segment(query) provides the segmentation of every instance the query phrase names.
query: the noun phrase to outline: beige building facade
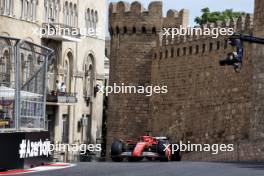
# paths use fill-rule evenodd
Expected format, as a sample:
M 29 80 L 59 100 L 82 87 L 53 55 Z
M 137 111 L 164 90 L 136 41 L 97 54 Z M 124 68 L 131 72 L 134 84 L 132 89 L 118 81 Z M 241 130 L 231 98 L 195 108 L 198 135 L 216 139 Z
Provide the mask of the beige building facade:
M 48 72 L 47 111 L 47 118 L 46 127 L 50 133 L 51 141 L 57 142 L 73 144 L 77 143 L 82 144 L 101 144 L 102 121 L 103 105 L 103 95 L 97 92 L 96 86 L 103 85 L 104 81 L 105 37 L 105 14 L 106 2 L 103 0 L 98 1 L 88 0 L 0 0 L 0 35 L 19 38 L 49 47 L 54 50 L 54 54 L 49 60 Z M 23 71 L 29 61 L 29 57 L 27 53 L 23 53 L 20 58 L 24 64 Z M 61 92 L 57 90 L 56 81 L 66 86 L 66 91 Z M 74 160 L 75 153 L 70 153 L 63 159 Z M 4 57 L 1 52 L 0 57 Z M 100 156 L 100 152 L 96 154 Z

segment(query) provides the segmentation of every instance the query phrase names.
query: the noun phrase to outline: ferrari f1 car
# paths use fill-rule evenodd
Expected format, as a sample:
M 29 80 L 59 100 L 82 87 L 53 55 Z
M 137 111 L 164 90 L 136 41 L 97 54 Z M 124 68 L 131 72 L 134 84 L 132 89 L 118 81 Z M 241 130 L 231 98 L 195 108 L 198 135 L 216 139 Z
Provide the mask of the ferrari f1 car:
M 121 140 L 115 140 L 112 144 L 110 153 L 112 161 L 117 162 L 122 162 L 125 158 L 129 161 L 140 161 L 144 159 L 145 158 L 151 161 L 151 160 L 170 161 L 179 161 L 181 160 L 180 151 L 174 151 L 173 153 L 169 144 L 169 141 L 167 137 L 159 137 L 145 136 L 141 136 L 139 141 L 134 141 L 130 140 L 125 142 Z

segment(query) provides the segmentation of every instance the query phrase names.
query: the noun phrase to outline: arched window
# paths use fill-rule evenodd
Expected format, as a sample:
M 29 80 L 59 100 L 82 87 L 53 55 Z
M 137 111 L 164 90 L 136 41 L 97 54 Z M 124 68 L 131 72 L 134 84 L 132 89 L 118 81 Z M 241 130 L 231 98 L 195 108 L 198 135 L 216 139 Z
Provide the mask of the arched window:
M 3 14 L 4 14 L 5 2 L 5 0 L 0 0 L 0 13 Z
M 32 21 L 36 21 L 36 17 L 37 13 L 36 14 L 37 4 L 37 0 L 33 0 L 32 5 Z
M 10 67 L 11 65 L 9 51 L 7 50 L 5 51 L 4 52 L 4 53 L 2 57 L 0 57 L 0 85 L 5 85 L 6 87 L 9 83 L 10 84 L 11 71 L 10 70 L 11 68 Z
M 59 20 L 60 6 L 60 0 L 57 0 L 55 6 L 55 18 L 56 18 L 55 20 L 58 24 Z
M 6 0 L 6 15 L 7 15 L 11 16 L 13 13 L 13 0 Z
M 24 84 L 29 80 L 33 73 L 34 64 L 33 60 L 34 61 L 32 56 L 33 55 L 29 54 L 26 59 L 23 54 L 21 54 L 22 72 L 22 84 Z
M 1 9 L 0 13 L 4 15 L 12 16 L 13 14 L 13 10 L 14 0 L 0 0 L 0 11 Z
M 74 4 L 70 3 L 69 10 L 69 21 L 68 25 L 73 26 L 74 21 L 72 20 L 74 20 L 73 17 L 73 5 Z
M 24 0 L 24 17 L 23 15 L 24 19 L 26 19 L 27 21 L 28 15 L 28 10 L 29 2 L 26 0 Z
M 92 8 L 91 13 L 91 27 L 94 28 L 94 10 Z
M 32 4 L 30 0 L 27 0 L 27 15 L 26 19 L 30 21 L 31 19 L 32 9 L 32 5 L 30 4 Z
M 66 86 L 67 93 L 68 92 L 70 92 L 71 88 L 71 77 L 73 73 L 73 56 L 71 52 L 69 52 L 66 56 L 66 58 L 64 62 L 64 67 L 65 71 L 64 78 L 64 83 Z
M 95 12 L 95 23 L 98 23 L 99 19 L 98 18 L 98 13 L 96 9 Z
M 74 8 L 74 24 L 73 24 L 76 28 L 78 24 L 78 16 L 77 7 L 75 3 Z
M 53 7 L 51 3 L 49 6 L 49 16 L 48 19 L 49 17 L 48 21 L 50 22 L 53 22 Z
M 90 10 L 88 7 L 87 12 L 87 29 L 90 28 L 91 19 Z
M 45 19 L 44 19 L 47 24 L 48 20 L 48 0 L 45 0 L 45 5 L 44 3 L 45 9 Z M 22 0 L 22 1 L 23 1 L 24 0 Z M 22 9 L 22 11 L 23 11 L 23 10 Z
M 94 23 L 94 28 L 96 32 L 98 20 L 98 13 L 95 9 L 94 20 L 95 20 Z
M 22 19 L 30 21 L 36 21 L 37 12 L 36 11 L 38 3 L 38 0 L 21 0 L 21 19 Z M 44 4 L 45 8 L 45 19 L 43 20 L 47 21 L 49 17 L 49 1 L 47 0 L 45 0 Z M 10 8 L 12 12 L 13 10 L 13 1 L 15 0 L 10 0 L 11 5 Z
M 92 33 L 96 34 L 97 26 L 98 21 L 99 21 L 98 17 L 98 13 L 97 10 L 92 9 L 88 8 L 86 12 L 86 19 L 87 29 L 89 29 L 91 31 L 92 28 Z
M 64 22 L 67 26 L 69 23 L 69 6 L 67 1 L 65 2 L 64 13 Z
M 84 76 L 83 91 L 84 97 L 88 97 L 92 98 L 94 94 L 94 89 L 93 89 L 95 85 L 94 86 L 95 78 L 94 62 L 94 58 L 92 54 L 89 54 L 87 58 L 85 59 L 84 64 Z
M 196 45 L 196 54 L 200 53 L 199 52 L 199 45 Z
M 69 65 L 69 61 L 67 60 L 65 60 L 65 64 L 64 67 L 65 71 L 66 71 L 64 76 L 64 80 L 63 84 L 65 84 L 67 89 L 68 89 L 70 80 Z

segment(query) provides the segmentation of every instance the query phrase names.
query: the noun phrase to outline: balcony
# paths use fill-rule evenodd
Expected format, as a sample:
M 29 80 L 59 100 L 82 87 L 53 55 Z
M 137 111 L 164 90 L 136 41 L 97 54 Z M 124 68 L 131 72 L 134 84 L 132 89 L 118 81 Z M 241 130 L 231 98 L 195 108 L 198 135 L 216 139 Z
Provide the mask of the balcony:
M 53 92 L 49 94 L 48 94 L 46 98 L 47 104 L 48 105 L 74 105 L 76 104 L 78 100 L 77 99 L 77 93 L 65 93 L 59 92 L 61 93 Z
M 81 38 L 80 28 L 74 27 L 59 23 L 43 23 L 42 26 L 42 35 L 41 33 L 42 38 L 55 40 L 58 41 L 64 41 L 79 42 Z

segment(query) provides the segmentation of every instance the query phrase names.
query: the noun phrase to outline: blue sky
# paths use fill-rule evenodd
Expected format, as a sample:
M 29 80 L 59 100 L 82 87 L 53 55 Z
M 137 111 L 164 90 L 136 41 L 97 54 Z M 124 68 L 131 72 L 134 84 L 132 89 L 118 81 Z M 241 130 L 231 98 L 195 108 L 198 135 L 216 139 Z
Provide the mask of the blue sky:
M 164 12 L 165 12 L 169 9 L 181 10 L 182 8 L 189 9 L 190 13 L 190 21 L 189 23 L 192 27 L 195 23 L 194 22 L 194 18 L 201 15 L 201 9 L 205 7 L 209 7 L 211 11 L 221 11 L 227 9 L 232 9 L 235 11 L 244 11 L 249 13 L 253 13 L 254 9 L 254 0 L 163 0 L 163 4 Z M 143 4 L 145 8 L 147 8 L 149 3 L 153 0 L 137 0 Z M 117 2 L 120 0 L 106 0 L 110 3 L 111 2 Z M 125 0 L 128 2 L 132 2 L 135 0 Z

